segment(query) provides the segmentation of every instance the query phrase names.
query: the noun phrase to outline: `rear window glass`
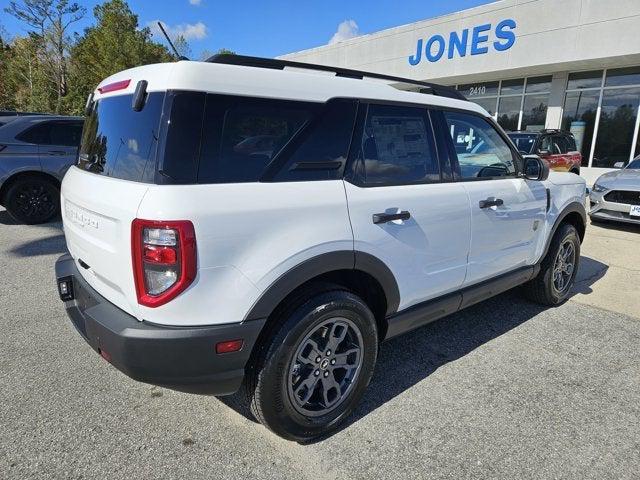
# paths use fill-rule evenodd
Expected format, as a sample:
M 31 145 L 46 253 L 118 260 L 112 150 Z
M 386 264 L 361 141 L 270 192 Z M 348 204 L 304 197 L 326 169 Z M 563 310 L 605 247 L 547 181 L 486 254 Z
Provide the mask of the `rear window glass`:
M 202 133 L 202 142 L 198 178 L 199 183 L 234 183 L 258 181 L 268 165 L 280 151 L 311 118 L 321 105 L 311 103 L 259 98 L 237 97 L 209 94 L 207 98 Z
M 164 97 L 164 92 L 154 92 L 149 94 L 143 109 L 139 113 L 132 109 L 132 95 L 123 95 L 103 98 L 97 101 L 85 122 L 79 156 L 78 167 L 91 172 L 119 179 L 143 182 L 153 182 L 155 171 L 155 158 L 159 135 L 159 128 Z

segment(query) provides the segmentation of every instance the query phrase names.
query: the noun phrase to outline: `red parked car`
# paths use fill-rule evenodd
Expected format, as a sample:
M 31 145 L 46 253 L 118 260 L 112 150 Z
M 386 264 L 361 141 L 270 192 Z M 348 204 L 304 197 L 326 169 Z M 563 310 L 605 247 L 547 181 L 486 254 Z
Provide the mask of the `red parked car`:
M 580 168 L 582 161 L 582 154 L 577 150 L 574 135 L 569 132 L 558 130 L 543 130 L 539 132 L 520 131 L 516 132 L 509 132 L 508 135 L 521 153 L 538 155 L 543 159 L 548 162 L 550 168 L 557 171 L 571 172 L 576 174 L 580 174 Z

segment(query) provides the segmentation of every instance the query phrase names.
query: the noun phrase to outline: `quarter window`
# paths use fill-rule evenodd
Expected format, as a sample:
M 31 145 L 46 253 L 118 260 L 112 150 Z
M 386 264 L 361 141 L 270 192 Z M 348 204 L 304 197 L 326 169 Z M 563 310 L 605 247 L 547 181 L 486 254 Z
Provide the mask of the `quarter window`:
M 199 183 L 233 183 L 258 181 L 265 169 L 278 153 L 306 123 L 321 106 L 317 104 L 258 98 L 232 97 L 217 95 L 208 95 L 202 134 L 203 138 L 198 178 Z
M 282 153 L 283 160 L 273 167 L 277 172 L 274 181 L 297 181 L 328 180 L 341 179 L 352 136 L 357 107 L 357 102 L 350 100 L 331 100 L 324 108 L 318 117 L 312 121 L 301 133 Z
M 495 128 L 486 120 L 478 116 L 464 113 L 446 111 L 444 114 L 456 153 L 462 179 L 472 179 L 511 176 L 515 175 L 516 171 L 513 152 L 507 143 L 499 134 Z
M 440 170 L 434 146 L 432 133 L 426 109 L 383 105 L 370 105 L 368 110 L 359 148 L 359 176 L 363 182 L 369 185 L 400 184 L 410 184 L 440 181 Z

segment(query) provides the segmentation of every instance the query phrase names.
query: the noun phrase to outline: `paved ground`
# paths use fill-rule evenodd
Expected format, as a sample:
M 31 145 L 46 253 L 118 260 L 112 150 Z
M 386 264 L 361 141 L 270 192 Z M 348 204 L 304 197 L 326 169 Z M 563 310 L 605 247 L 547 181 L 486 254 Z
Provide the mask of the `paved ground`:
M 364 402 L 349 425 L 325 441 L 306 446 L 280 440 L 216 398 L 193 396 L 136 383 L 113 369 L 86 345 L 70 325 L 55 294 L 51 265 L 65 247 L 59 225 L 26 227 L 14 225 L 0 209 L 0 365 L 0 478 L 226 478 L 366 479 L 381 478 L 637 478 L 640 467 L 640 318 L 640 303 L 635 289 L 640 285 L 640 230 L 589 228 L 577 296 L 557 309 L 543 310 L 510 292 L 382 346 L 375 377 Z

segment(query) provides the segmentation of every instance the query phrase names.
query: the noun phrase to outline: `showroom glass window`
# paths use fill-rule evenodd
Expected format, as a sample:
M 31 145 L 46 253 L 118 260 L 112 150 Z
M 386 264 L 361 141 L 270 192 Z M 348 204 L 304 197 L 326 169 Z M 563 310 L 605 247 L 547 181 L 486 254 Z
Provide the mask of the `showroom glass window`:
M 640 95 L 640 67 L 630 67 L 595 71 L 570 73 L 564 105 L 562 128 L 571 131 L 575 136 L 577 145 L 583 156 L 583 165 L 611 168 L 617 162 L 627 162 L 640 152 L 640 145 L 638 140 Z
M 510 131 L 524 130 L 533 131 L 538 131 L 544 128 L 551 85 L 551 76 L 541 76 L 481 83 L 460 85 L 456 88 L 471 101 L 478 104 L 487 110 L 505 130 Z

